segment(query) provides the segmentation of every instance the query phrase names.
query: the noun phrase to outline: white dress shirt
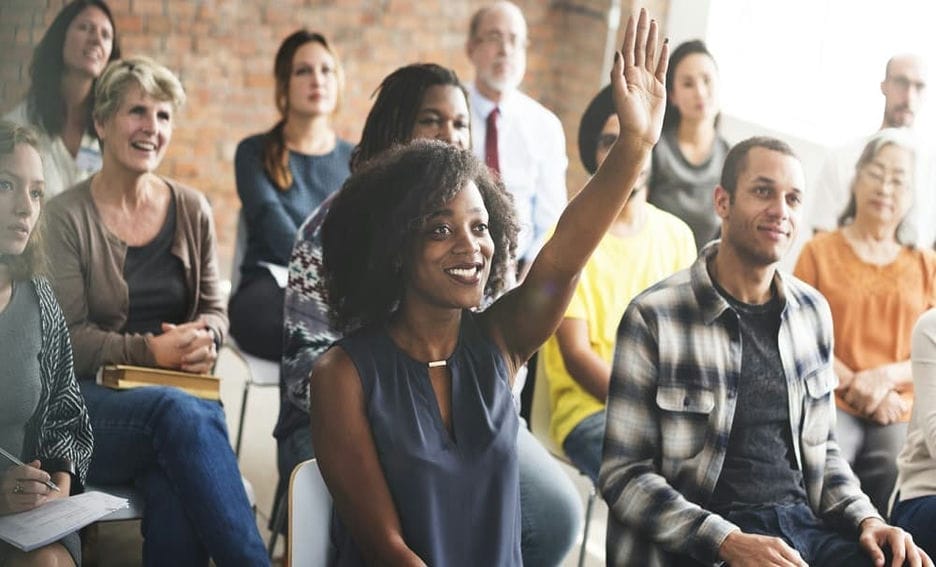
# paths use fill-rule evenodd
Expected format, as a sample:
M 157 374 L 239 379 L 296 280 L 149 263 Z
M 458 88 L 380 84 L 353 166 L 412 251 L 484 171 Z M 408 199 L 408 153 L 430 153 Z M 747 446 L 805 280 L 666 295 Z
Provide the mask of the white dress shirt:
M 518 91 L 507 93 L 498 104 L 482 96 L 473 85 L 469 85 L 471 112 L 472 144 L 474 153 L 483 161 L 485 153 L 486 121 L 488 114 L 497 106 L 501 114 L 498 121 L 498 152 L 501 177 L 506 187 L 513 195 L 521 228 L 517 250 L 517 258 L 526 262 L 532 261 L 544 242 L 546 232 L 555 225 L 568 200 L 565 181 L 568 162 L 563 128 L 556 115 L 528 96 Z
M 32 128 L 37 134 L 42 158 L 45 183 L 45 196 L 47 200 L 78 183 L 101 169 L 102 157 L 98 140 L 87 133 L 83 134 L 77 156 L 72 156 L 59 135 L 50 136 L 39 126 L 30 122 L 27 112 L 27 105 L 24 100 L 2 118 L 19 125 Z

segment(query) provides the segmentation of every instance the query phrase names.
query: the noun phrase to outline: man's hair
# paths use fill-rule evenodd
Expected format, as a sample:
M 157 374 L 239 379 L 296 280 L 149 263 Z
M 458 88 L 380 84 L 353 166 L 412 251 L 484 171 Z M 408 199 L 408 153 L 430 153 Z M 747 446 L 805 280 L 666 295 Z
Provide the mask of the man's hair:
M 360 142 L 352 153 L 350 167 L 353 172 L 366 162 L 395 145 L 408 143 L 411 139 L 416 120 L 427 90 L 434 86 L 450 86 L 459 88 L 468 104 L 467 92 L 454 71 L 432 63 L 421 63 L 408 65 L 397 69 L 383 80 L 376 90 L 377 97 L 366 119 Z
M 485 15 L 492 10 L 501 7 L 506 7 L 509 9 L 514 9 L 523 19 L 523 12 L 515 3 L 509 0 L 499 0 L 499 1 L 488 4 L 475 11 L 470 20 L 469 25 L 469 39 L 476 38 L 481 22 Z
M 0 255 L 0 262 L 7 266 L 13 279 L 21 281 L 29 279 L 43 272 L 45 267 L 45 262 L 42 233 L 42 214 L 33 229 L 23 253 L 16 255 Z M 13 154 L 18 145 L 27 145 L 33 148 L 43 158 L 36 133 L 30 128 L 18 125 L 8 121 L 0 120 L 0 157 L 5 157 Z M 39 206 L 41 211 L 44 203 Z
M 416 140 L 406 145 L 396 146 L 365 163 L 348 178 L 332 204 L 322 227 L 323 255 L 323 292 L 333 324 L 345 333 L 360 326 L 385 323 L 397 309 L 407 286 L 412 251 L 431 215 L 472 181 L 477 186 L 489 215 L 489 231 L 495 246 L 490 275 L 484 291 L 487 297 L 496 297 L 506 283 L 511 259 L 515 253 L 518 227 L 511 197 L 504 187 L 471 152 L 436 140 Z
M 726 157 L 721 174 L 720 185 L 728 192 L 733 202 L 739 176 L 747 167 L 748 155 L 753 148 L 762 148 L 799 159 L 791 147 L 786 143 L 776 138 L 765 136 L 755 136 L 742 141 L 731 148 Z
M 96 7 L 104 13 L 110 22 L 113 31 L 112 46 L 109 61 L 119 60 L 121 54 L 116 27 L 109 6 L 102 0 L 75 0 L 64 7 L 57 15 L 42 38 L 34 49 L 29 73 L 31 81 L 26 97 L 29 120 L 50 135 L 59 134 L 63 129 L 65 116 L 62 110 L 65 104 L 62 93 L 61 81 L 65 71 L 63 52 L 67 31 L 72 22 L 87 8 Z M 87 120 L 89 133 L 96 136 L 91 118 L 91 112 L 94 106 L 94 88 L 92 88 Z
M 145 94 L 159 101 L 167 101 L 171 103 L 174 110 L 178 110 L 185 102 L 185 93 L 179 80 L 170 70 L 148 57 L 137 56 L 110 63 L 98 81 L 95 90 L 95 104 L 92 115 L 96 121 L 103 123 L 113 116 L 121 105 L 128 90 L 133 85 L 138 85 Z

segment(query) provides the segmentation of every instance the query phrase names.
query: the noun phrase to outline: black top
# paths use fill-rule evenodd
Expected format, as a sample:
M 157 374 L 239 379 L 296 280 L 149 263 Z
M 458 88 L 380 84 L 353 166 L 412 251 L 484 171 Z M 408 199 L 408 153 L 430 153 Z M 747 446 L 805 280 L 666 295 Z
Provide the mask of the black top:
M 172 253 L 173 236 L 176 230 L 176 204 L 174 194 L 171 199 L 166 221 L 154 239 L 143 246 L 128 246 L 123 274 L 128 286 L 129 302 L 129 313 L 124 329 L 126 333 L 146 333 L 161 334 L 161 322 L 184 323 L 188 309 L 188 294 L 185 282 L 186 278 L 184 268 L 180 259 Z
M 738 386 L 738 395 L 724 465 L 707 509 L 723 515 L 737 510 L 772 506 L 778 504 L 808 503 L 802 473 L 797 466 L 790 423 L 786 380 L 778 345 L 778 336 L 783 305 L 776 295 L 764 305 L 745 304 L 732 297 L 716 284 L 716 288 L 737 314 L 742 348 L 741 376 Z

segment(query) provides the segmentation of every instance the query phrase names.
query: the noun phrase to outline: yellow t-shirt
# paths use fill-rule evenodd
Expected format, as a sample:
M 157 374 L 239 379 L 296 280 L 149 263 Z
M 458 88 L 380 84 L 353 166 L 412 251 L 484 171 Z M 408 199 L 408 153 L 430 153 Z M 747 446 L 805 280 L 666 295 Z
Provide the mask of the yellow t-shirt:
M 589 340 L 594 351 L 610 363 L 614 353 L 617 327 L 630 301 L 640 292 L 668 276 L 690 265 L 696 259 L 696 249 L 693 234 L 687 225 L 675 216 L 647 204 L 646 222 L 640 232 L 627 238 L 606 234 L 584 268 L 565 317 L 585 320 L 588 326 Z M 550 389 L 551 415 L 550 434 L 561 446 L 568 434 L 585 418 L 604 409 L 604 402 L 598 400 L 581 387 L 567 371 L 555 335 L 542 346 L 539 360 L 544 366 Z

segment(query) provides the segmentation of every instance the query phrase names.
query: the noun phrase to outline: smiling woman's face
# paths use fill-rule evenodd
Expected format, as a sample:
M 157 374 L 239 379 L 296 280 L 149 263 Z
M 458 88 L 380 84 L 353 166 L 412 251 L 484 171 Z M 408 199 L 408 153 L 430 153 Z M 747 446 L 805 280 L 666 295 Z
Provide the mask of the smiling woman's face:
M 112 52 L 114 31 L 110 21 L 106 14 L 99 8 L 95 6 L 88 6 L 72 21 L 67 29 L 63 49 L 63 60 L 68 71 L 82 73 L 94 78 L 99 77 L 107 64 Z
M 96 123 L 97 130 L 103 146 L 105 160 L 116 160 L 119 165 L 129 170 L 142 173 L 154 171 L 161 162 L 172 136 L 174 108 L 171 102 L 158 100 L 145 93 L 137 82 L 128 87 L 116 111 L 102 123 Z

